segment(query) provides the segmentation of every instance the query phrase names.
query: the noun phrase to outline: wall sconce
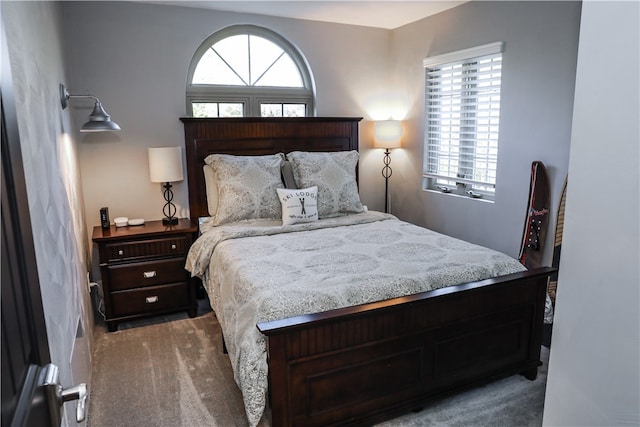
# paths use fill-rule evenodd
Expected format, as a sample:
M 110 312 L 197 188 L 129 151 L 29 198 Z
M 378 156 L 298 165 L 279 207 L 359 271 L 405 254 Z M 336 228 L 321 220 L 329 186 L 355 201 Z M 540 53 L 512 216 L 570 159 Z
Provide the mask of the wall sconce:
M 121 129 L 115 122 L 111 121 L 110 115 L 104 110 L 100 101 L 98 98 L 92 95 L 70 95 L 64 85 L 60 83 L 59 87 L 60 99 L 63 110 L 68 106 L 69 99 L 74 98 L 90 98 L 95 100 L 94 109 L 89 117 L 89 121 L 81 127 L 80 132 L 91 132 L 114 131 L 120 131 Z
M 388 185 L 389 179 L 392 174 L 392 170 L 390 166 L 391 159 L 390 156 L 390 148 L 401 148 L 402 124 L 400 121 L 392 120 L 386 120 L 384 121 L 376 121 L 374 124 L 374 147 L 381 148 L 385 148 L 384 165 L 385 165 L 382 170 L 382 174 L 385 179 L 385 197 L 384 208 L 385 213 L 389 213 Z
M 176 147 L 162 147 L 148 148 L 148 154 L 150 170 L 150 182 L 163 182 L 165 204 L 163 208 L 163 212 L 165 216 L 162 221 L 164 225 L 176 225 L 179 219 L 175 216 L 176 212 L 176 208 L 172 201 L 173 197 L 172 186 L 171 182 L 182 181 L 183 177 L 182 156 L 181 147 Z

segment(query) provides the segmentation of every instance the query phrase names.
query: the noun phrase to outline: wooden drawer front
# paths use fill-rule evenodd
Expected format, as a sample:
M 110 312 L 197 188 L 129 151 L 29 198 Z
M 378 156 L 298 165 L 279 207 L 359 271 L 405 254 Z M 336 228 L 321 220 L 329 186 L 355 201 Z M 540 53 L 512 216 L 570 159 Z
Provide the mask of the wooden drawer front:
M 170 309 L 178 309 L 186 307 L 189 303 L 188 283 L 178 283 L 174 284 L 166 285 L 114 292 L 111 294 L 112 302 L 112 316 L 117 317 L 138 314 L 150 313 Z
M 169 283 L 182 282 L 189 280 L 188 272 L 184 268 L 185 262 L 185 258 L 172 258 L 163 260 L 129 264 L 112 265 L 108 267 L 109 275 L 109 285 L 111 291 L 130 289 L 157 285 Z
M 120 261 L 172 255 L 186 255 L 191 242 L 189 237 L 184 235 L 169 238 L 148 240 L 129 242 L 122 242 L 109 244 L 105 244 L 106 262 Z

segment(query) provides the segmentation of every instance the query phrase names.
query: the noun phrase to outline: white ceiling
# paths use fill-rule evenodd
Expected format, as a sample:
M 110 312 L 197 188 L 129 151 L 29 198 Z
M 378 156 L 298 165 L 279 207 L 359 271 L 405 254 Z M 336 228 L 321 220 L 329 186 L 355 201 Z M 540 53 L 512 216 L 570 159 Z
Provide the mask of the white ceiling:
M 158 0 L 138 0 L 144 2 L 236 12 L 257 14 L 301 19 L 393 29 L 459 5 L 467 1 L 443 0 L 439 1 L 431 0 L 396 1 L 370 0 L 326 1 L 322 0 L 252 1 L 239 0 L 233 1 L 180 1 Z

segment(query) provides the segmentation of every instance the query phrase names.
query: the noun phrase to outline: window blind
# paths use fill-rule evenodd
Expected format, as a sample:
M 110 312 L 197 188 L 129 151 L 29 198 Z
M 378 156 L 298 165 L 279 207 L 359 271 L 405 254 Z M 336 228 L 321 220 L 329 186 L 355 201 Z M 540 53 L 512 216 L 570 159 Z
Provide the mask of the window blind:
M 502 42 L 478 48 L 475 52 L 482 52 L 482 56 L 466 57 L 474 52 L 474 48 L 425 60 L 425 157 L 423 175 L 433 181 L 433 186 L 465 184 L 473 189 L 492 193 L 495 189 L 498 148 L 502 54 Z M 448 62 L 438 64 L 439 60 Z

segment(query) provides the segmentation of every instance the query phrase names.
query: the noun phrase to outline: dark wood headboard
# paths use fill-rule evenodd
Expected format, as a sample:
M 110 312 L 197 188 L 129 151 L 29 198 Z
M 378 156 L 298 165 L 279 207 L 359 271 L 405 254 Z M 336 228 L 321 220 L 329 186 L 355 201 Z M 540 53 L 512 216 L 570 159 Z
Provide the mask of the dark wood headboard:
M 206 192 L 203 169 L 205 158 L 210 154 L 218 153 L 236 155 L 263 155 L 281 152 L 286 154 L 292 151 L 341 151 L 358 149 L 358 124 L 361 118 L 349 117 L 307 117 L 303 118 L 180 118 L 184 124 L 190 215 L 192 220 L 208 215 Z

